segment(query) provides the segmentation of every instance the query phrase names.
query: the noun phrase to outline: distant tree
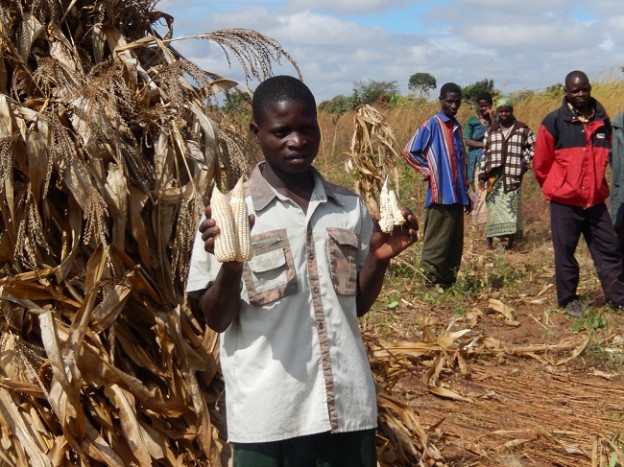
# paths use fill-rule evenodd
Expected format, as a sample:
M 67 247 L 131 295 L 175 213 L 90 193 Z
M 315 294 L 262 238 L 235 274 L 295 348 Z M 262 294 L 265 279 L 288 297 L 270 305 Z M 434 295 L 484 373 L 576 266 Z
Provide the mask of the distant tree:
M 396 81 L 390 81 L 392 82 L 370 80 L 366 82 L 361 81 L 354 83 L 353 94 L 353 100 L 354 108 L 364 104 L 373 105 L 380 102 L 387 102 L 394 96 L 400 94 Z
M 422 72 L 412 74 L 409 79 L 408 86 L 409 90 L 415 94 L 421 97 L 428 95 L 430 91 L 436 90 L 437 85 L 435 77 L 428 73 Z
M 544 92 L 547 96 L 554 97 L 562 97 L 564 93 L 563 89 L 564 85 L 561 83 L 556 83 L 547 87 Z
M 335 118 L 338 118 L 342 115 L 346 113 L 354 108 L 354 100 L 352 96 L 348 97 L 343 95 L 338 95 L 329 100 L 322 101 L 319 105 L 319 110 L 326 112 L 330 114 Z
M 251 113 L 251 97 L 246 93 L 234 91 L 235 92 L 228 92 L 221 108 L 224 113 L 230 115 L 239 115 L 244 118 L 249 116 Z
M 468 85 L 462 88 L 462 96 L 463 100 L 468 101 L 475 102 L 478 94 L 482 92 L 488 92 L 494 96 L 496 93 L 494 89 L 494 84 L 493 80 L 489 79 L 485 79 Z
M 524 90 L 519 90 L 512 93 L 511 97 L 514 103 L 518 103 L 523 101 L 527 101 L 534 97 L 535 95 L 535 91 L 527 89 L 522 89 Z

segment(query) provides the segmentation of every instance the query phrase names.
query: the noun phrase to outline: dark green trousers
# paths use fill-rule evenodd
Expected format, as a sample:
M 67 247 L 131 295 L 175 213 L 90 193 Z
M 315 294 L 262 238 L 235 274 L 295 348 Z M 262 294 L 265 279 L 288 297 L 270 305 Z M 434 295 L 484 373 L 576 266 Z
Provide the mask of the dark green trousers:
M 377 467 L 375 440 L 375 429 L 353 432 L 333 434 L 328 432 L 273 442 L 255 443 L 234 443 L 234 452 L 233 457 L 234 467 Z
M 464 206 L 459 204 L 448 205 L 432 204 L 425 211 L 423 242 L 423 247 L 421 259 L 421 265 L 425 275 L 431 283 L 449 286 L 455 283 L 463 252 L 464 228 Z

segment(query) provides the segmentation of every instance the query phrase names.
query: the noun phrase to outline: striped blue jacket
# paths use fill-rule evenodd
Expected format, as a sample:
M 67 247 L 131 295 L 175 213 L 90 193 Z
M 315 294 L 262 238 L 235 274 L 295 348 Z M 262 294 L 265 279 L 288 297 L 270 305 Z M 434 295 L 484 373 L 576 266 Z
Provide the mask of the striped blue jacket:
M 467 191 L 466 164 L 461 127 L 456 119 L 449 117 L 439 111 L 435 116 L 425 122 L 412 137 L 403 150 L 403 155 L 408 163 L 429 179 L 428 188 L 425 203 L 426 208 L 432 204 L 461 204 L 465 206 L 469 204 Z M 452 122 L 452 132 L 445 128 L 447 122 Z M 450 156 L 454 153 L 454 157 Z

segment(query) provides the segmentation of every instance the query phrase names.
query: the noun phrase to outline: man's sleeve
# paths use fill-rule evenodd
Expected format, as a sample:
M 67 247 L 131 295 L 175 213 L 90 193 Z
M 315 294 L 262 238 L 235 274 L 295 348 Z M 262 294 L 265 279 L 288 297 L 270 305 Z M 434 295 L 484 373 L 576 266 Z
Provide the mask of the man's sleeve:
M 214 281 L 221 265 L 212 254 L 210 254 L 204 250 L 204 244 L 200 232 L 198 231 L 195 238 L 192 251 L 189 273 L 186 289 L 187 293 L 206 290 L 210 282 Z
M 358 275 L 363 267 L 367 256 L 368 256 L 369 250 L 370 238 L 374 229 L 374 222 L 363 200 L 360 197 L 359 201 L 360 217 L 361 221 L 360 223 L 361 227 L 360 232 L 360 247 L 358 253 L 357 261 Z
M 427 122 L 424 125 L 420 127 L 407 144 L 402 152 L 403 156 L 410 166 L 422 173 L 425 176 L 430 176 L 430 171 L 426 155 L 431 143 L 431 130 Z
M 490 156 L 490 148 L 491 150 L 490 138 L 491 134 L 490 131 L 486 130 L 483 141 L 484 146 L 483 148 L 481 160 L 479 161 L 477 169 L 478 169 L 478 180 L 484 181 L 489 178 L 488 173 L 488 163 Z
M 531 129 L 527 129 L 527 135 L 526 144 L 524 152 L 524 159 L 527 165 L 527 167 L 534 158 L 535 150 L 536 136 Z
M 543 123 L 539 128 L 537 137 L 535 142 L 533 164 L 533 169 L 537 180 L 540 186 L 543 185 L 551 169 L 554 159 L 554 155 L 555 141 L 553 136 Z

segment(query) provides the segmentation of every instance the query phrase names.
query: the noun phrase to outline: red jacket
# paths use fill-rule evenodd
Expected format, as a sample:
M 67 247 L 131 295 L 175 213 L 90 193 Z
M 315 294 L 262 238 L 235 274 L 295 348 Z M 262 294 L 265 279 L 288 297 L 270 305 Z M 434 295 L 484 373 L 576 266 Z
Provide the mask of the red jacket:
M 534 173 L 546 199 L 562 204 L 587 208 L 604 202 L 609 197 L 609 190 L 605 175 L 605 171 L 609 160 L 611 133 L 611 124 L 603 107 L 592 98 L 592 103 L 596 111 L 594 118 L 588 123 L 581 122 L 564 99 L 563 105 L 545 118 L 540 127 L 535 145 L 533 164 Z

